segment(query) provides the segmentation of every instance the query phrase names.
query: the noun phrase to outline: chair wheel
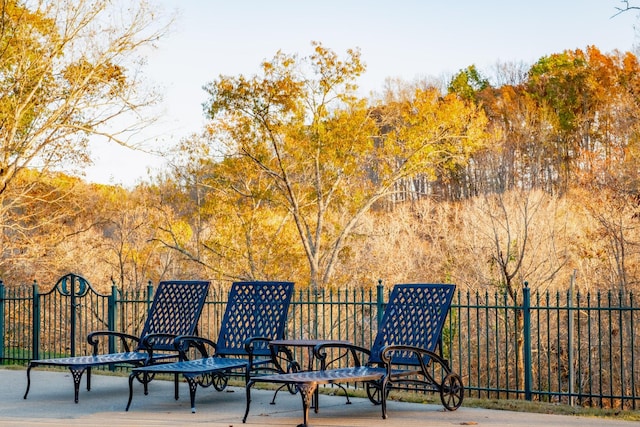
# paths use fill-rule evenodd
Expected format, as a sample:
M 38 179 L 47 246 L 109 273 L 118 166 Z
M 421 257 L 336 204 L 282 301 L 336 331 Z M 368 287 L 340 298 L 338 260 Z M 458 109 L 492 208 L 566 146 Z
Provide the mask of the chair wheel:
M 146 385 L 150 383 L 155 377 L 155 373 L 151 373 L 145 372 L 141 373 L 137 372 L 135 374 L 135 378 L 141 383 Z
M 456 410 L 462 403 L 464 396 L 464 388 L 461 377 L 455 373 L 450 373 L 445 376 L 442 382 L 440 389 L 441 402 L 446 409 L 450 411 Z
M 214 375 L 213 373 L 212 383 L 214 388 L 218 391 L 223 391 L 226 387 L 228 383 L 228 378 L 226 375 L 219 373 L 215 373 Z
M 382 402 L 382 391 L 381 387 L 379 383 L 366 383 L 366 389 L 367 395 L 370 401 L 375 405 L 380 405 Z M 386 390 L 386 397 L 388 397 L 390 391 L 388 387 Z

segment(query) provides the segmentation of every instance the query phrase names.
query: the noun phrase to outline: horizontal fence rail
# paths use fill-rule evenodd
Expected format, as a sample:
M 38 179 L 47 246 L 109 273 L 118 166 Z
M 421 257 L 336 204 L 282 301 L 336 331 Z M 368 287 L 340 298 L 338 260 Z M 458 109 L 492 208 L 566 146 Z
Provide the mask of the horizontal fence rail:
M 457 291 L 442 336 L 444 357 L 450 360 L 453 369 L 463 377 L 467 396 L 482 398 L 524 399 L 591 406 L 637 410 L 640 403 L 640 338 L 640 310 L 632 294 L 614 293 L 531 292 L 526 286 L 516 302 L 503 293 Z M 138 336 L 153 298 L 154 287 L 150 285 L 139 291 L 122 293 L 113 286 L 111 295 L 102 295 L 84 286 L 80 280 L 80 286 L 55 287 L 45 293 L 40 293 L 37 285 L 6 287 L 0 281 L 0 364 L 26 364 L 31 359 L 91 354 L 86 338 L 90 331 L 103 329 L 121 331 Z M 387 289 L 379 285 L 372 288 L 312 292 L 300 289 L 294 293 L 289 314 L 286 338 L 347 340 L 370 349 L 388 297 Z M 212 285 L 199 324 L 198 333 L 215 341 L 220 328 L 229 287 Z M 120 351 L 118 342 L 104 343 L 103 352 Z M 308 355 L 298 348 L 296 360 L 305 361 Z

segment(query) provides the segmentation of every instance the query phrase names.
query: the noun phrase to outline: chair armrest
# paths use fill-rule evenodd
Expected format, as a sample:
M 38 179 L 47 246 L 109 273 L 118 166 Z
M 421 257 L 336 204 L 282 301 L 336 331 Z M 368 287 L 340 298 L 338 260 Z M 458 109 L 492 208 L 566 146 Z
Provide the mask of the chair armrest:
M 176 336 L 175 334 L 163 333 L 152 333 L 142 337 L 140 347 L 148 352 L 150 359 L 153 358 L 153 353 L 155 349 L 156 344 L 161 341 L 164 341 L 165 344 L 175 340 Z
M 138 337 L 126 333 L 103 330 L 101 331 L 94 331 L 88 334 L 87 339 L 88 343 L 93 347 L 93 354 L 94 356 L 98 355 L 98 347 L 101 337 L 114 337 L 119 338 L 123 348 L 125 352 L 130 352 L 131 348 L 129 345 L 129 341 L 135 342 L 136 346 L 140 341 Z
M 360 357 L 363 355 L 368 359 L 371 353 L 369 349 L 355 345 L 346 343 L 323 343 L 315 346 L 313 350 L 315 359 L 320 360 L 322 370 L 326 369 L 335 362 L 345 359 L 349 356 L 351 356 L 352 364 L 357 367 L 362 366 L 362 361 L 366 358 Z M 336 349 L 338 353 L 336 357 L 335 354 Z M 332 358 L 329 358 L 329 354 L 331 354 Z
M 292 350 L 285 346 L 273 346 L 268 344 L 273 340 L 273 337 L 254 336 L 249 338 L 245 341 L 245 350 L 248 355 L 250 370 L 259 369 L 263 369 L 267 371 L 281 373 L 290 371 L 292 361 L 294 362 Z M 255 361 L 259 356 L 270 358 L 271 367 L 265 367 L 265 359 L 258 360 L 260 367 L 256 366 Z M 260 349 L 264 352 L 258 354 L 256 351 L 256 344 L 263 344 Z
M 427 371 L 427 367 L 430 361 L 433 360 L 449 369 L 449 365 L 448 361 L 443 359 L 440 355 L 434 352 L 420 347 L 404 345 L 388 345 L 383 348 L 380 356 L 390 375 L 391 373 L 393 362 L 393 353 L 396 352 L 412 353 L 418 363 L 414 366 L 419 366 L 421 371 L 425 374 Z
M 245 340 L 244 347 L 245 345 L 245 350 L 248 354 L 252 354 L 255 350 L 255 344 L 259 342 L 261 342 L 265 343 L 265 347 L 273 338 L 269 337 L 255 336 L 249 338 Z
M 271 337 L 255 336 L 250 338 L 246 339 L 244 344 L 245 350 L 248 355 L 249 361 L 249 366 L 252 367 L 254 360 L 258 355 L 256 353 L 256 344 L 260 343 L 264 343 L 263 349 L 268 349 L 268 344 L 273 338 Z
M 182 335 L 175 338 L 174 345 L 179 354 L 180 360 L 189 360 L 188 352 L 192 347 L 198 351 L 201 358 L 211 357 L 216 354 L 217 345 L 216 343 L 204 337 L 192 335 Z

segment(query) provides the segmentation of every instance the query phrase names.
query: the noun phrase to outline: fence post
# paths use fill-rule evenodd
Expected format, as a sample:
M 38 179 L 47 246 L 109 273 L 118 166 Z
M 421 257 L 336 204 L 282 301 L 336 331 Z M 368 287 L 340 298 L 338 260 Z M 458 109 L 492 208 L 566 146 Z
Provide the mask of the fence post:
M 320 297 L 319 299 L 320 291 L 324 292 L 324 288 L 321 290 L 318 289 L 316 285 L 313 286 L 312 292 L 314 296 L 313 304 L 314 318 L 312 322 L 313 328 L 313 334 L 312 339 L 318 339 L 319 337 L 318 333 L 319 327 L 319 305 Z
M 376 304 L 377 306 L 377 327 L 379 327 L 382 322 L 384 311 L 384 288 L 382 284 L 382 279 L 378 279 Z
M 111 294 L 108 299 L 108 331 L 115 331 L 116 327 L 116 309 L 117 293 L 117 289 L 112 277 L 112 283 Z M 115 336 L 110 335 L 108 341 L 109 353 L 116 353 L 115 344 Z
M 32 359 L 39 360 L 39 354 L 40 342 L 39 338 L 40 334 L 40 305 L 38 287 L 36 280 L 34 280 L 32 287 L 32 298 L 33 296 L 32 305 L 32 348 Z
M 574 357 L 574 310 L 573 306 L 574 288 L 574 284 L 576 276 L 576 269 L 574 269 L 570 279 L 570 287 L 568 295 L 567 307 L 568 323 L 568 364 L 569 370 L 568 375 L 569 391 L 569 406 L 575 406 L 574 385 L 575 378 Z
M 532 392 L 531 388 L 532 380 L 532 368 L 531 345 L 530 304 L 530 290 L 528 286 L 528 282 L 525 281 L 523 291 L 523 315 L 524 353 L 523 357 L 524 365 L 524 377 L 525 399 L 528 400 L 532 400 Z
M 5 296 L 5 288 L 2 280 L 0 280 L 0 364 L 4 364 L 4 350 L 5 346 L 4 333 L 5 325 L 4 327 L 5 309 L 5 302 L 4 304 Z
M 77 311 L 78 305 L 76 301 L 76 285 L 77 279 L 75 274 L 71 274 L 69 275 L 70 317 L 70 353 L 71 357 L 76 356 L 76 350 L 75 345 L 76 341 Z
M 153 289 L 153 285 L 151 281 L 152 280 L 149 280 L 147 286 L 147 293 L 146 297 L 147 301 L 146 300 L 147 306 L 146 312 L 148 316 L 148 314 L 150 310 L 152 301 Z

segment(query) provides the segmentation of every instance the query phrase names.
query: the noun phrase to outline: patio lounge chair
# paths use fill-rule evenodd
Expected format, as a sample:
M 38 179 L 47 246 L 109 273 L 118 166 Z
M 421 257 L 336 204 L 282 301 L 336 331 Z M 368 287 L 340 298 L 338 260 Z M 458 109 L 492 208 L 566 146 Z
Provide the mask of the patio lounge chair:
M 272 365 L 273 359 L 268 344 L 271 339 L 283 339 L 286 325 L 288 311 L 294 287 L 293 282 L 235 282 L 231 287 L 217 342 L 202 337 L 186 336 L 176 338 L 175 345 L 180 353 L 181 361 L 167 364 L 141 366 L 133 369 L 129 379 L 129 399 L 125 411 L 129 411 L 133 395 L 133 381 L 136 376 L 162 374 L 183 375 L 189 385 L 191 409 L 195 413 L 195 397 L 198 386 L 207 387 L 212 386 L 219 391 L 225 390 L 230 374 L 244 375 L 246 383 L 252 374 L 264 370 L 271 372 L 277 371 Z M 178 384 L 176 381 L 174 395 L 175 399 L 179 399 Z M 291 360 L 292 354 L 284 352 L 283 358 Z M 193 357 L 194 352 L 198 358 Z
M 31 381 L 31 369 L 40 366 L 69 367 L 74 381 L 74 400 L 78 403 L 81 378 L 85 371 L 87 372 L 87 391 L 91 389 L 91 368 L 105 365 L 120 364 L 140 366 L 179 358 L 174 345 L 174 340 L 177 336 L 196 333 L 198 323 L 210 285 L 209 281 L 161 281 L 155 294 L 144 325 L 139 337 L 120 332 L 108 331 L 93 331 L 88 336 L 88 342 L 93 348 L 93 355 L 36 360 L 29 361 L 27 372 L 27 388 L 23 398 L 26 399 L 29 392 Z M 100 339 L 118 338 L 123 352 L 104 354 L 99 354 Z M 130 343 L 135 343 L 132 352 Z M 143 381 L 146 388 L 148 378 Z
M 382 418 L 387 419 L 386 400 L 390 389 L 405 389 L 438 392 L 445 409 L 456 410 L 461 404 L 465 393 L 461 377 L 450 369 L 448 361 L 442 357 L 441 334 L 456 285 L 442 284 L 403 284 L 394 287 L 371 350 L 348 344 L 320 344 L 314 348 L 315 357 L 323 361 L 324 370 L 284 373 L 252 377 L 246 384 L 246 410 L 242 423 L 246 422 L 250 407 L 252 386 L 257 383 L 272 383 L 293 386 L 301 393 L 303 410 L 303 426 L 307 426 L 309 408 L 313 402 L 317 413 L 319 407 L 314 399 L 318 385 L 354 382 L 364 382 L 369 400 L 382 406 Z M 335 360 L 327 357 L 332 348 L 341 351 L 346 351 L 353 366 L 328 369 Z M 361 355 L 369 356 L 365 364 L 361 363 Z

